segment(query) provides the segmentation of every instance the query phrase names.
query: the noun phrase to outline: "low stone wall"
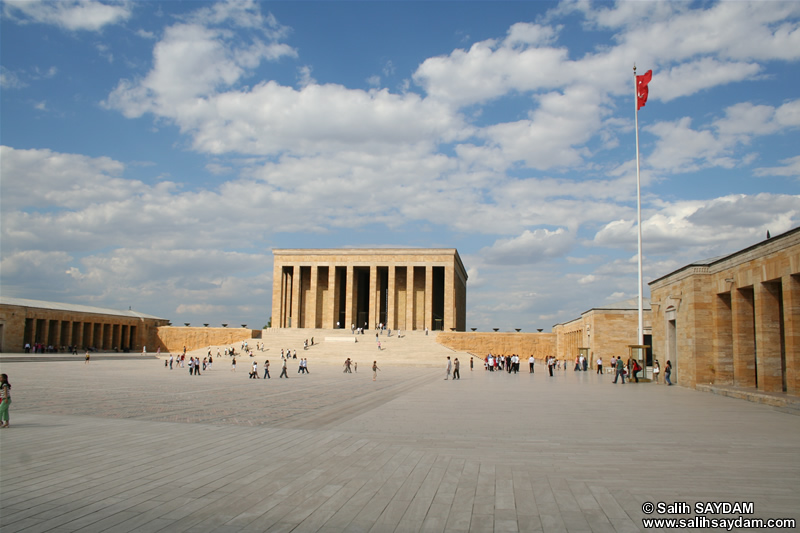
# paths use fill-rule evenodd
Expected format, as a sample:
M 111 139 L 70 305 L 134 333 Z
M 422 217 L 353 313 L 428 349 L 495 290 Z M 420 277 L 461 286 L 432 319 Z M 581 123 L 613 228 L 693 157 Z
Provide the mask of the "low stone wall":
M 476 355 L 483 356 L 489 353 L 497 355 L 509 355 L 516 354 L 525 360 L 531 355 L 540 360 L 552 355 L 556 355 L 556 336 L 552 333 L 498 333 L 476 332 L 439 332 L 437 336 L 437 342 L 454 350 L 470 352 Z
M 157 329 L 157 342 L 155 346 L 148 346 L 148 351 L 154 351 L 160 347 L 162 351 L 171 352 L 182 352 L 184 347 L 189 351 L 209 346 L 233 345 L 252 338 L 261 338 L 263 330 L 255 330 L 243 328 L 184 327 L 162 326 Z M 237 352 L 240 347 L 236 346 Z

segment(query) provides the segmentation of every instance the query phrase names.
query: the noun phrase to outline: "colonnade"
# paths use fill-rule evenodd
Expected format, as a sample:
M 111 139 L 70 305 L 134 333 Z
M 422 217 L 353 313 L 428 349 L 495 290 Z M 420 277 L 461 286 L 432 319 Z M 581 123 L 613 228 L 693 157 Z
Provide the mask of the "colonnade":
M 100 350 L 121 350 L 138 348 L 141 344 L 139 336 L 142 329 L 138 320 L 127 320 L 123 322 L 117 322 L 107 319 L 92 321 L 68 320 L 44 317 L 46 318 L 26 318 L 23 344 L 33 345 L 37 343 L 58 348 L 64 346 L 75 346 L 83 348 L 91 347 Z
M 778 278 L 742 287 L 735 287 L 735 278 L 727 283 L 731 286 L 729 291 L 717 294 L 713 307 L 714 327 L 713 351 L 714 357 L 712 363 L 715 382 L 732 384 L 741 387 L 753 387 L 763 391 L 799 393 L 800 378 L 797 374 L 800 367 L 800 275 L 785 275 Z

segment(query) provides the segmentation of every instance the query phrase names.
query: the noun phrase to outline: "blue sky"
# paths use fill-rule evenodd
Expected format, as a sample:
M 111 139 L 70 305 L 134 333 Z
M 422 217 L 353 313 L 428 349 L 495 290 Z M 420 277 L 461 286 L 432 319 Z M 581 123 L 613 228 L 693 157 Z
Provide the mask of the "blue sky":
M 636 181 L 632 66 L 653 72 L 648 102 L 640 112 L 645 283 L 696 260 L 730 253 L 800 224 L 800 2 L 269 2 L 90 2 L 2 2 L 0 124 L 1 288 L 3 295 L 136 310 L 184 323 L 266 325 L 271 313 L 272 248 L 456 247 L 469 273 L 467 327 L 534 330 L 575 318 L 589 308 L 636 296 Z

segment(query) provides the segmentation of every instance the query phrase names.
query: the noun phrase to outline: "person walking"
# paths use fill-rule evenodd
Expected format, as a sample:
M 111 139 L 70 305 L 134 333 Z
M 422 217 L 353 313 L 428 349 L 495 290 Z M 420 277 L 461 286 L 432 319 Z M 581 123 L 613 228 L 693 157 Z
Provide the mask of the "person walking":
M 450 377 L 452 369 L 452 363 L 450 357 L 451 356 L 447 356 L 446 375 L 445 380 L 448 380 Z
M 459 379 L 460 381 L 460 364 L 458 358 L 455 358 L 454 362 L 453 379 L 454 380 Z
M 10 392 L 11 386 L 7 374 L 0 374 L 0 427 L 9 428 L 9 409 L 11 402 L 11 396 Z
M 637 360 L 633 360 L 633 372 L 632 374 L 635 381 L 637 384 L 639 381 L 638 374 L 642 369 L 641 365 L 639 364 Z M 629 376 L 629 380 L 630 382 L 630 378 Z
M 376 381 L 377 376 L 377 372 L 380 371 L 380 370 L 377 365 L 377 361 L 374 361 L 373 364 L 372 368 L 373 372 L 373 381 Z
M 282 363 L 282 369 L 281 373 L 279 377 L 280 378 L 286 377 L 288 380 L 287 365 L 287 359 L 284 359 Z
M 269 365 L 270 365 L 268 358 L 267 361 L 266 359 L 263 366 L 264 368 L 264 379 L 270 379 L 269 369 Z
M 658 359 L 655 359 L 654 363 L 653 374 L 653 378 L 655 382 L 655 383 L 659 383 L 660 365 Z
M 669 386 L 673 385 L 672 384 L 670 377 L 671 378 L 672 369 L 672 365 L 670 360 L 668 360 L 666 364 L 665 371 L 665 383 Z
M 601 356 L 600 358 L 599 356 L 596 361 L 596 365 L 597 369 L 596 373 L 599 375 L 602 375 L 603 371 L 602 370 L 602 365 L 603 365 Z
M 625 367 L 622 362 L 620 358 L 616 363 L 616 368 L 615 377 L 612 383 L 616 384 L 619 377 L 621 376 L 623 385 L 625 382 Z
M 530 355 L 529 360 L 529 373 L 534 373 L 534 365 L 535 361 L 533 355 Z
M 232 364 L 231 371 L 234 372 L 235 372 L 236 368 L 236 359 L 234 356 L 232 360 Z

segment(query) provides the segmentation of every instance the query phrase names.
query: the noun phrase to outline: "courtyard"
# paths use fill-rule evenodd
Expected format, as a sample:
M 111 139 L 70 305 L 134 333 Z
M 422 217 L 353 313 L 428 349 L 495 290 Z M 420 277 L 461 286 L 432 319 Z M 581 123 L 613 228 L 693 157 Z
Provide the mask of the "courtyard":
M 393 363 L 391 352 L 373 354 L 381 370 L 374 382 L 367 353 L 360 354 L 358 372 L 345 375 L 337 362 L 307 353 L 310 374 L 297 374 L 296 360 L 289 361 L 289 379 L 278 379 L 281 358 L 272 351 L 271 379 L 247 379 L 252 359 L 241 357 L 234 373 L 228 358 L 216 358 L 212 369 L 191 377 L 186 368 L 165 369 L 163 357 L 96 358 L 87 365 L 81 359 L 13 362 L 4 354 L 0 367 L 12 382 L 11 428 L 0 430 L 0 525 L 4 533 L 58 531 L 316 532 L 419 531 L 460 532 L 571 531 L 625 532 L 644 531 L 643 518 L 693 518 L 697 514 L 644 514 L 646 504 L 686 502 L 693 511 L 697 502 L 753 503 L 745 518 L 800 519 L 800 416 L 787 410 L 687 389 L 646 383 L 613 385 L 608 375 L 560 370 L 552 379 L 540 364 L 534 373 L 485 372 L 478 363 L 471 372 L 465 353 L 452 354 L 462 359 L 461 380 L 444 380 L 444 358 L 440 368 Z M 265 355 L 258 353 L 259 375 Z M 743 512 L 721 515 L 733 519 Z

